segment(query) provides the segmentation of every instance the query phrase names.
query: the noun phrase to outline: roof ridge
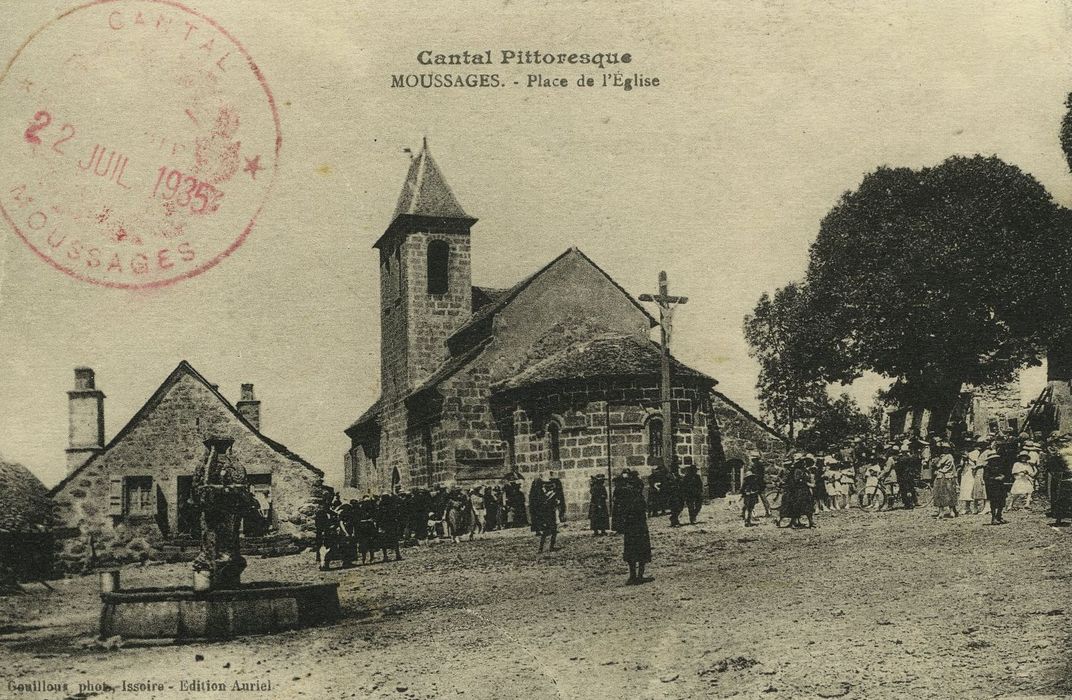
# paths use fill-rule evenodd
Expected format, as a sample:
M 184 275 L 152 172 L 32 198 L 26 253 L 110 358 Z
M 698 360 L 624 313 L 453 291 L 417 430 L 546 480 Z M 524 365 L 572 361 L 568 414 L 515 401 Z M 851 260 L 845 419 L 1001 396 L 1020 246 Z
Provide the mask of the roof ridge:
M 323 477 L 324 472 L 281 444 L 267 437 L 255 427 L 220 393 L 218 389 L 194 368 L 187 360 L 183 358 L 138 410 L 104 447 L 101 451 L 93 455 L 49 490 L 49 496 L 53 495 L 102 455 L 106 454 L 126 436 L 152 410 L 156 407 L 170 389 L 184 373 L 202 384 L 248 429 L 271 449 L 311 470 Z

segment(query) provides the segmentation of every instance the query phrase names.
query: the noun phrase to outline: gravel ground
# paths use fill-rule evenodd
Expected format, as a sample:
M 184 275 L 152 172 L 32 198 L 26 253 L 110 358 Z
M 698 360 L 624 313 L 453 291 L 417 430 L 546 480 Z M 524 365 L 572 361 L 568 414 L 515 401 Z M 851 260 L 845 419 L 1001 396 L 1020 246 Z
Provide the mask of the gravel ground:
M 417 698 L 662 698 L 739 697 L 784 698 L 1064 697 L 1072 688 L 1067 649 L 1072 603 L 1068 531 L 1050 529 L 1039 511 L 1010 513 L 1008 526 L 989 527 L 987 515 L 937 521 L 926 511 L 820 513 L 816 530 L 775 529 L 771 518 L 745 529 L 726 504 L 706 505 L 698 525 L 669 530 L 663 517 L 652 523 L 654 582 L 627 587 L 620 538 L 592 536 L 577 523 L 562 531 L 558 552 L 537 554 L 534 538 L 524 531 L 497 533 L 471 543 L 441 543 L 404 550 L 404 560 L 320 574 L 312 566 L 312 554 L 251 561 L 245 580 L 338 580 L 345 618 L 334 626 L 230 642 L 102 650 L 81 646 L 94 632 L 99 609 L 94 576 L 53 582 L 54 591 L 31 585 L 28 594 L 0 598 L 0 697 L 94 697 L 92 690 L 77 696 L 79 683 L 164 683 L 164 692 L 100 692 L 97 697 L 201 697 L 179 691 L 180 681 L 271 682 L 271 691 L 206 693 L 204 697 Z M 124 569 L 124 586 L 159 585 L 187 579 L 183 564 Z M 69 693 L 14 693 L 8 682 L 68 681 Z

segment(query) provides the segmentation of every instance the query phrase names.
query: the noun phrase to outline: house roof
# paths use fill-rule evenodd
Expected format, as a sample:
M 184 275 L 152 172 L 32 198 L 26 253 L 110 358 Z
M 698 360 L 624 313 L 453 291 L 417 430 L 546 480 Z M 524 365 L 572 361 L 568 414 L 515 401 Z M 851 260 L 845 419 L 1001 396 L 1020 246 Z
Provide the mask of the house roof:
M 0 459 L 0 532 L 27 532 L 41 529 L 50 525 L 51 503 L 48 497 L 48 491 L 41 481 L 25 467 L 19 464 Z
M 779 433 L 760 419 L 752 414 L 741 406 L 727 397 L 726 395 L 712 389 L 711 394 L 717 397 L 747 419 L 778 439 L 783 442 L 787 442 L 787 438 Z
M 574 343 L 544 359 L 539 361 L 493 387 L 497 391 L 506 391 L 544 384 L 601 378 L 636 377 L 658 377 L 661 372 L 661 353 L 659 347 L 649 339 L 628 335 L 604 335 Z M 713 386 L 718 381 L 671 358 L 671 371 L 674 378 L 705 382 Z
M 494 302 L 510 290 L 499 288 L 492 288 L 476 286 L 472 286 L 471 294 L 472 300 L 471 309 L 474 313 L 488 304 Z
M 114 447 L 146 417 L 163 399 L 171 388 L 184 376 L 190 376 L 209 390 L 239 421 L 245 427 L 271 449 L 322 477 L 323 472 L 281 444 L 265 436 L 244 417 L 219 391 L 214 385 L 209 382 L 186 361 L 182 360 L 145 403 L 105 447 L 103 451 L 95 455 L 66 477 L 50 491 L 50 495 L 54 495 L 83 470 Z
M 539 269 L 510 288 L 499 292 L 493 300 L 479 308 L 468 321 L 456 330 L 448 339 L 448 346 L 456 345 L 461 338 L 472 334 L 487 335 L 490 331 L 490 324 L 495 315 L 504 309 L 522 292 L 537 279 L 561 260 L 571 254 L 579 255 L 616 287 L 628 300 L 646 316 L 653 327 L 658 323 L 642 305 L 609 275 L 577 247 L 571 247 Z

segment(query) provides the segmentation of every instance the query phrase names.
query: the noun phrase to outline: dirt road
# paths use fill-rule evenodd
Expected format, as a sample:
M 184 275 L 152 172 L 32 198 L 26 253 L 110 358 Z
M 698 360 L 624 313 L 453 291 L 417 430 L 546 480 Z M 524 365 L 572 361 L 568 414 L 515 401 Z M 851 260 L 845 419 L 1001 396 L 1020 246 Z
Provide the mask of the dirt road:
M 204 697 L 417 698 L 685 698 L 718 697 L 970 698 L 1056 696 L 1072 692 L 1072 671 L 1069 667 L 1069 620 L 1072 615 L 1072 541 L 1066 531 L 1050 529 L 1039 512 L 1009 514 L 1010 525 L 989 528 L 986 515 L 936 521 L 924 510 L 876 514 L 857 511 L 820 514 L 815 530 L 774 529 L 771 519 L 745 529 L 725 505 L 707 505 L 697 525 L 670 530 L 663 519 L 653 523 L 653 583 L 627 587 L 620 538 L 594 537 L 575 524 L 560 536 L 561 551 L 537 555 L 533 536 L 513 530 L 470 543 L 441 543 L 404 550 L 405 560 L 321 574 L 311 567 L 312 554 L 251 562 L 245 579 L 338 580 L 345 619 L 330 627 L 231 642 L 103 651 L 78 645 L 93 632 L 98 608 L 93 577 L 56 582 L 52 594 L 34 585 L 30 595 L 0 598 L 1 697 L 75 697 L 79 683 L 160 683 L 164 691 L 97 693 L 98 698 L 202 697 L 182 690 L 181 681 L 271 683 L 271 690 L 207 693 Z M 184 565 L 133 567 L 123 572 L 126 587 L 185 581 Z M 12 692 L 8 682 L 67 681 L 68 693 Z

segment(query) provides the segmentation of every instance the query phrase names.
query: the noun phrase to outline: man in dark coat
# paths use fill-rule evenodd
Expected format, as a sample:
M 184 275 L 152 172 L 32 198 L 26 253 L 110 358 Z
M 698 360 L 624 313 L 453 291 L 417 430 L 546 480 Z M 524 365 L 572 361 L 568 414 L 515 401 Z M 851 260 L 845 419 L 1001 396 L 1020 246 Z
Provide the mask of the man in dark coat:
M 558 528 L 559 503 L 558 493 L 553 481 L 543 482 L 542 489 L 542 495 L 538 502 L 540 528 L 539 532 L 540 538 L 539 553 L 543 552 L 547 538 L 550 537 L 550 544 L 549 551 L 556 551 L 556 543 Z
M 649 516 L 662 515 L 665 511 L 666 507 L 665 496 L 665 484 L 667 473 L 661 464 L 655 466 L 648 478 L 648 512 Z
M 623 475 L 620 485 L 615 488 L 616 505 L 615 510 L 615 527 L 624 535 L 623 548 L 623 558 L 629 566 L 629 576 L 626 585 L 635 585 L 652 580 L 644 576 L 645 567 L 651 560 L 651 545 L 647 522 L 647 510 L 643 493 L 643 482 L 635 471 L 627 470 Z
M 682 479 L 679 475 L 673 472 L 668 472 L 665 477 L 663 489 L 669 514 L 670 522 L 671 527 L 680 527 L 680 514 L 684 510 L 685 502 L 683 490 Z
M 535 533 L 540 534 L 543 528 L 542 517 L 543 511 L 544 489 L 544 481 L 539 475 L 533 479 L 530 485 L 528 499 L 529 517 L 530 529 Z
M 563 484 L 558 472 L 551 472 L 548 482 L 552 485 L 555 493 L 556 501 L 556 511 L 558 522 L 565 522 L 566 518 L 566 503 Z
M 376 508 L 376 518 L 380 540 L 379 544 L 383 554 L 383 561 L 387 562 L 388 550 L 393 549 L 395 556 L 395 561 L 401 560 L 400 545 L 403 525 L 398 496 L 386 492 L 380 498 Z
M 611 528 L 613 532 L 619 533 L 623 532 L 619 528 L 619 517 L 621 493 L 626 484 L 627 480 L 625 473 L 623 472 L 613 478 L 612 482 L 611 505 Z
M 983 478 L 992 518 L 990 525 L 1006 524 L 1003 513 L 1009 488 L 1013 482 L 1012 471 L 1012 461 L 997 450 L 987 450 L 980 457 L 980 461 L 984 461 Z
M 606 483 L 606 477 L 602 474 L 597 474 L 591 477 L 589 511 L 590 527 L 595 535 L 605 535 L 609 526 L 609 519 Z
M 902 447 L 894 462 L 894 471 L 896 475 L 900 497 L 905 509 L 913 509 L 917 502 L 915 482 L 921 471 L 921 461 L 914 443 Z
M 703 486 L 701 478 L 695 465 L 689 465 L 685 467 L 685 474 L 681 481 L 681 491 L 687 509 L 690 524 L 695 524 L 696 518 L 702 507 L 703 499 Z

